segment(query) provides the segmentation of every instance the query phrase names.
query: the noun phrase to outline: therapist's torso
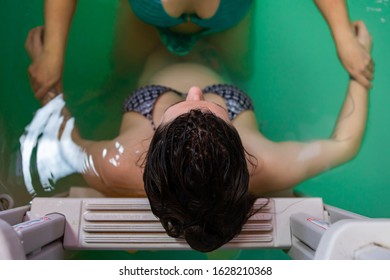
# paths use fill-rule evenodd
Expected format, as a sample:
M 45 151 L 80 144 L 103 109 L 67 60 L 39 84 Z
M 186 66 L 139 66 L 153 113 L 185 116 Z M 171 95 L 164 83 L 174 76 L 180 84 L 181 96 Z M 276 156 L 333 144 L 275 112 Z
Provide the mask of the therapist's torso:
M 156 27 L 159 32 L 162 41 L 169 51 L 178 55 L 186 55 L 200 38 L 209 34 L 226 30 L 238 24 L 245 16 L 248 12 L 253 0 L 150 0 L 129 0 L 130 5 L 136 16 L 146 23 Z

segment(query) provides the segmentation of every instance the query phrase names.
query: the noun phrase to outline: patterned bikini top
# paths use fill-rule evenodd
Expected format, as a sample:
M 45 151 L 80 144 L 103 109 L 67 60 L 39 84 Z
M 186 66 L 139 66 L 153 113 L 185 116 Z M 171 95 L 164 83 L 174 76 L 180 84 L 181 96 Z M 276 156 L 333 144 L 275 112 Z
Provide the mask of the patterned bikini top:
M 137 112 L 143 115 L 151 122 L 153 129 L 156 129 L 152 114 L 155 103 L 159 96 L 167 92 L 173 92 L 184 97 L 186 94 L 180 92 L 168 87 L 157 85 L 149 85 L 137 89 L 126 99 L 123 105 L 123 112 Z M 230 120 L 234 120 L 241 112 L 248 110 L 254 110 L 254 108 L 251 100 L 247 94 L 235 86 L 226 84 L 217 84 L 203 88 L 203 94 L 215 93 L 224 98 Z

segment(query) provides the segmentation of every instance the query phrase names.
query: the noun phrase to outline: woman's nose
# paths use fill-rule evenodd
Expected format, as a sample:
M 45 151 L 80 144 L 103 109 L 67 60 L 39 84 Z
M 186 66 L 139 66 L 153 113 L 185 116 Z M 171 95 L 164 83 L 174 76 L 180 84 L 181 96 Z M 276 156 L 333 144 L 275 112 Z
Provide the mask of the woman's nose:
M 197 101 L 204 100 L 204 98 L 202 90 L 198 87 L 194 86 L 189 89 L 186 99 L 188 101 Z

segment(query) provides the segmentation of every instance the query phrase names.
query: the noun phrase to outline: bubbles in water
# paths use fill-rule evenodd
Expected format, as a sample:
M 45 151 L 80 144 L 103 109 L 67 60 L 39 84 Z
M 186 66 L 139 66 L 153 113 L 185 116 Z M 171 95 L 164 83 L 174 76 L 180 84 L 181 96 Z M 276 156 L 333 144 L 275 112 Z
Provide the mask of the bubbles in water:
M 371 5 L 367 6 L 366 7 L 366 11 L 369 13 L 375 13 L 379 15 L 379 21 L 382 23 L 386 23 L 388 18 L 388 8 L 390 4 L 390 0 L 375 0 Z

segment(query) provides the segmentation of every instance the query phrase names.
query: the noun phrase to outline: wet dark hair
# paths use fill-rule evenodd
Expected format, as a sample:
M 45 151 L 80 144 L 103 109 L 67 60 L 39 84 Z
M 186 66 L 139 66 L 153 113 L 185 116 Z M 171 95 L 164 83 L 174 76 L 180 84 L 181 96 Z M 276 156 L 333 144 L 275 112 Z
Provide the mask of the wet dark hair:
M 175 238 L 184 237 L 189 245 L 197 251 L 208 252 L 216 249 L 229 241 L 239 233 L 247 220 L 251 215 L 255 197 L 248 193 L 249 173 L 246 158 L 246 154 L 239 135 L 235 128 L 211 112 L 196 109 L 181 115 L 171 122 L 158 127 L 153 137 L 146 157 L 145 168 L 143 177 L 145 189 L 153 212 L 160 220 L 168 235 Z

